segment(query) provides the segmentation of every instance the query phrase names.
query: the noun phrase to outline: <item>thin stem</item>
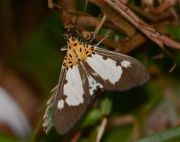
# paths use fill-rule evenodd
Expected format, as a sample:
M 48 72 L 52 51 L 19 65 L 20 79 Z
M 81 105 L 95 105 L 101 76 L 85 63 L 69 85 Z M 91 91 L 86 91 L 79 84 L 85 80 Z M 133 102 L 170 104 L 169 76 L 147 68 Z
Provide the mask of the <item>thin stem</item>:
M 103 119 L 100 126 L 96 139 L 96 142 L 100 142 L 106 127 L 107 123 L 107 118 L 103 118 Z
M 43 121 L 42 118 L 39 118 L 38 122 L 37 122 L 36 126 L 33 131 L 31 136 L 28 141 L 29 142 L 35 142 L 36 137 L 38 133 L 42 126 Z
M 106 20 L 107 18 L 105 14 L 104 13 L 103 17 L 100 22 L 96 27 L 94 34 L 96 35 L 100 30 L 102 26 Z

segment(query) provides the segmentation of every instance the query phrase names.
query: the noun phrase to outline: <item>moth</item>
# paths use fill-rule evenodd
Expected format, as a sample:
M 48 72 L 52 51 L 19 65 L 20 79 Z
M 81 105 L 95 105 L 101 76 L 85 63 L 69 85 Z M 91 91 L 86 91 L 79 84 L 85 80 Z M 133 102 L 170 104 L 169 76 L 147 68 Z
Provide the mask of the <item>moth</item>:
M 47 132 L 52 124 L 55 128 L 60 134 L 64 134 L 70 130 L 77 122 L 83 115 L 95 96 L 95 93 L 98 89 L 103 90 L 110 90 L 123 91 L 143 84 L 148 81 L 149 75 L 145 67 L 141 62 L 136 59 L 126 55 L 114 52 L 85 43 L 81 42 L 75 37 L 71 35 L 67 37 L 67 52 L 64 59 L 60 74 L 59 81 L 56 87 L 53 92 L 52 96 L 47 103 L 47 107 L 46 111 L 44 115 L 44 121 L 43 125 L 46 132 Z

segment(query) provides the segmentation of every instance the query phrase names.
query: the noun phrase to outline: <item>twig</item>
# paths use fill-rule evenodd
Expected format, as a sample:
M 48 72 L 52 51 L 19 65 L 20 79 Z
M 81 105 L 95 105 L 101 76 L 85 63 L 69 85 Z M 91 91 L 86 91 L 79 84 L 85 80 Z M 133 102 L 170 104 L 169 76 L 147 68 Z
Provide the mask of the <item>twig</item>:
M 53 0 L 48 0 L 48 7 L 51 9 L 53 9 L 54 5 Z
M 53 0 L 48 0 L 48 7 L 49 9 L 53 9 L 57 11 L 62 13 L 63 11 L 63 9 L 58 5 L 53 2 Z
M 96 35 L 100 30 L 102 26 L 106 20 L 107 18 L 105 14 L 104 13 L 103 17 L 100 22 L 96 27 L 94 34 Z
M 101 139 L 106 127 L 107 123 L 107 118 L 103 118 L 103 119 L 100 126 L 96 139 L 96 142 L 100 142 Z
M 178 15 L 175 10 L 174 8 L 170 8 L 169 10 L 175 18 L 176 20 L 180 19 L 178 17 Z
M 106 26 L 117 31 L 122 32 L 129 36 L 129 37 L 133 36 L 136 32 L 136 28 L 133 26 L 123 17 L 117 12 L 113 9 L 107 5 L 104 6 L 104 5 L 99 2 L 94 0 L 89 0 L 95 4 L 101 9 L 102 13 L 106 15 L 107 17 L 107 19 L 105 25 Z
M 101 39 L 95 46 L 99 46 L 108 36 L 107 34 L 106 36 L 103 36 L 105 37 Z
M 107 46 L 113 49 L 115 49 L 116 52 L 122 53 L 126 54 L 130 52 L 145 42 L 146 40 L 143 35 L 142 35 L 139 33 L 136 34 L 130 38 L 126 38 L 117 42 L 113 41 L 115 40 L 108 39 L 104 39 L 102 43 Z M 104 38 L 100 35 L 96 35 L 95 39 L 98 41 L 99 41 Z
M 141 15 L 141 17 L 145 17 L 143 18 L 150 20 L 148 21 L 156 22 L 161 21 L 165 19 L 166 19 L 171 16 L 171 15 L 170 11 L 166 11 L 166 13 L 162 13 L 161 15 L 156 16 L 152 14 L 146 12 L 142 9 L 138 7 L 133 4 L 129 3 L 128 6 L 130 8 L 139 15 Z
M 130 22 L 137 28 L 142 32 L 149 38 L 161 47 L 165 47 L 163 46 L 166 45 L 172 48 L 179 49 L 180 49 L 180 43 L 177 42 L 173 40 L 162 34 L 158 33 L 155 29 L 151 27 L 143 21 L 138 17 L 125 5 L 120 1 L 114 0 L 113 2 L 110 0 L 104 0 L 105 2 L 115 10 L 118 12 L 125 18 Z
M 74 135 L 70 141 L 71 142 L 78 142 L 81 136 L 82 132 L 83 131 L 77 131 Z
M 37 123 L 35 128 L 34 129 L 32 134 L 28 141 L 29 142 L 35 142 L 36 141 L 36 137 L 38 133 L 42 126 L 43 120 L 41 117 L 40 118 Z
M 126 115 L 124 116 L 116 117 L 112 117 L 109 119 L 107 127 L 109 128 L 114 127 L 118 127 L 126 125 L 133 124 L 135 120 L 135 117 L 132 115 Z
M 177 64 L 176 61 L 170 69 L 169 72 L 172 73 L 176 67 Z

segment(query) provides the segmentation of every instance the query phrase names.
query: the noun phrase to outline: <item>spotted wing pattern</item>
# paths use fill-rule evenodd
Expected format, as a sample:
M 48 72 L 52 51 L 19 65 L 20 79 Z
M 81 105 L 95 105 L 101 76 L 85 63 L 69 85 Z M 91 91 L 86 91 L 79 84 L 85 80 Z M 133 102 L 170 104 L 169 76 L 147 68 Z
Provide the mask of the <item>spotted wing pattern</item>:
M 80 42 L 72 37 L 68 39 L 68 50 L 63 63 L 63 68 L 62 66 L 59 82 L 55 91 L 54 96 L 51 100 L 51 103 L 49 103 L 48 110 L 52 110 L 52 118 L 53 124 L 58 132 L 61 134 L 68 132 L 77 122 L 82 116 L 85 112 L 92 101 L 95 97 L 95 93 L 98 89 L 103 90 L 118 90 L 120 91 L 125 90 L 144 84 L 149 79 L 149 75 L 144 66 L 141 62 L 131 57 L 121 54 L 89 45 Z M 47 119 L 47 114 L 45 114 Z

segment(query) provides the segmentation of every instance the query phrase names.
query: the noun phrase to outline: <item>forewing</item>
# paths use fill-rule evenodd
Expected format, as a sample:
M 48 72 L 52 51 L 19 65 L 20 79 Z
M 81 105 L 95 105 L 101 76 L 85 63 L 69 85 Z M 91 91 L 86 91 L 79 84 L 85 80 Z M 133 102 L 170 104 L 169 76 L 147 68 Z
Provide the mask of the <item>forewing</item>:
M 56 129 L 60 134 L 64 134 L 65 133 L 71 129 L 81 117 L 83 115 L 87 108 L 93 98 L 90 94 L 89 91 L 89 86 L 88 79 L 85 72 L 83 68 L 80 64 L 77 64 L 67 70 L 66 71 L 65 75 L 61 78 L 61 82 L 58 86 L 56 94 L 56 98 L 54 99 L 53 112 L 53 123 Z
M 129 89 L 143 84 L 149 80 L 149 75 L 144 65 L 139 61 L 132 57 L 121 54 L 107 50 L 96 47 L 94 49 L 95 54 L 92 54 L 92 56 L 87 58 L 86 62 L 84 62 L 84 65 L 90 75 L 98 82 L 102 85 L 104 90 L 118 90 L 120 91 Z
M 52 128 L 53 124 L 52 119 L 53 111 L 53 107 L 56 97 L 56 96 L 58 89 L 59 86 L 63 86 L 62 85 L 64 81 L 64 78 L 66 74 L 66 69 L 63 67 L 61 70 L 59 78 L 59 82 L 58 83 L 51 91 L 52 96 L 51 96 L 47 102 L 47 107 L 43 117 L 43 126 L 46 133 L 48 133 L 51 128 Z

